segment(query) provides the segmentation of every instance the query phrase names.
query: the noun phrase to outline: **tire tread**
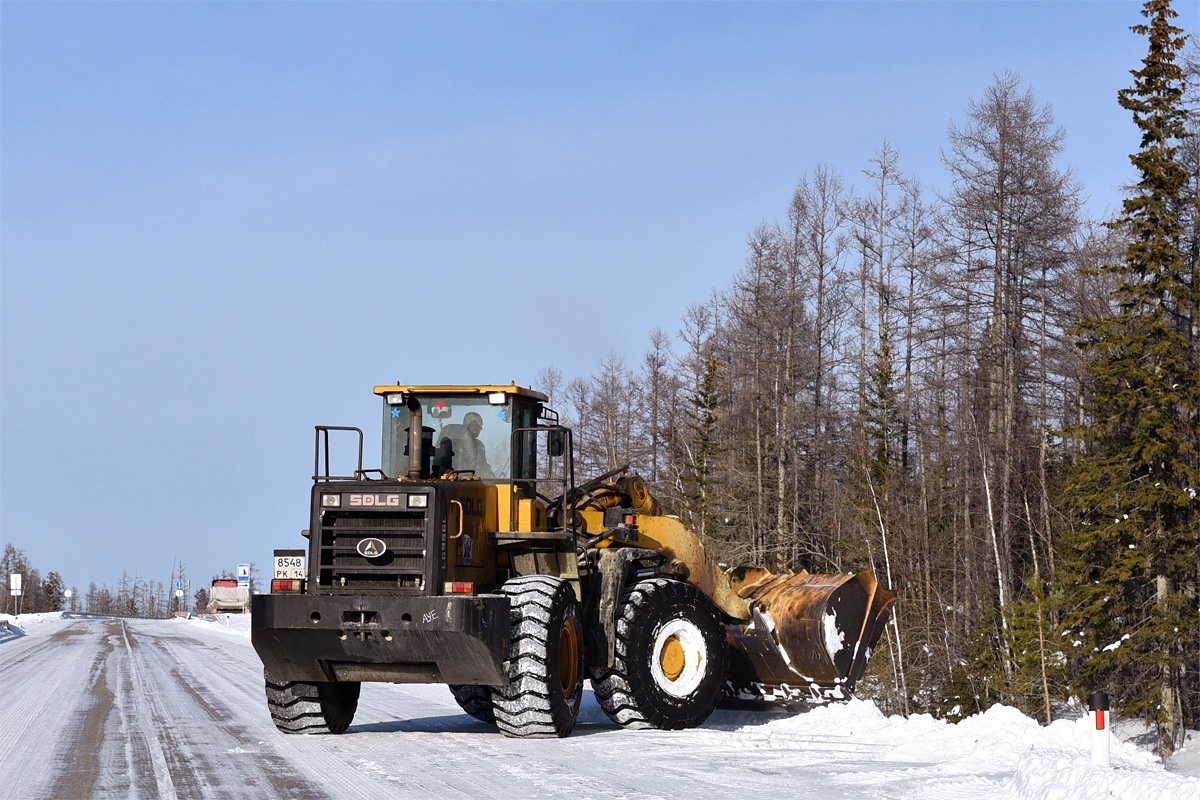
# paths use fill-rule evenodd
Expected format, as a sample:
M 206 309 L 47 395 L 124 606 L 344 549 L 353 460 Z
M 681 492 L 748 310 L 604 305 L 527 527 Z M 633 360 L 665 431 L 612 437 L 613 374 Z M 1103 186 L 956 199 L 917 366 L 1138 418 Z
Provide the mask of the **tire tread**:
M 275 680 L 264 670 L 266 695 L 269 713 L 277 729 L 287 734 L 341 734 L 348 728 L 356 710 L 360 684 L 347 682 L 329 685 L 322 693 L 322 685 L 313 682 Z
M 564 737 L 572 731 L 577 717 L 583 677 L 580 671 L 579 687 L 572 702 L 564 704 L 552 695 L 557 690 L 553 667 L 558 659 L 548 652 L 552 637 L 551 625 L 558 617 L 560 606 L 573 611 L 578 632 L 582 641 L 576 600 L 570 584 L 560 579 L 543 575 L 529 575 L 510 580 L 499 590 L 509 597 L 511 605 L 511 625 L 509 656 L 506 662 L 509 685 L 492 690 L 492 699 L 495 722 L 504 734 L 512 737 L 535 738 Z
M 592 671 L 591 679 L 595 698 L 607 716 L 621 726 L 633 729 L 647 728 L 678 729 L 695 727 L 703 723 L 711 714 L 719 697 L 727 663 L 723 626 L 710 600 L 691 584 L 665 578 L 648 578 L 625 588 L 616 622 L 615 659 L 611 668 Z M 658 622 L 656 611 L 671 604 L 682 604 L 695 609 L 696 616 L 693 621 L 715 633 L 709 656 L 710 669 L 716 672 L 715 686 L 710 678 L 703 694 L 697 695 L 694 704 L 664 703 L 654 696 L 654 686 L 638 686 L 638 659 L 649 655 L 636 651 L 651 638 L 651 628 Z

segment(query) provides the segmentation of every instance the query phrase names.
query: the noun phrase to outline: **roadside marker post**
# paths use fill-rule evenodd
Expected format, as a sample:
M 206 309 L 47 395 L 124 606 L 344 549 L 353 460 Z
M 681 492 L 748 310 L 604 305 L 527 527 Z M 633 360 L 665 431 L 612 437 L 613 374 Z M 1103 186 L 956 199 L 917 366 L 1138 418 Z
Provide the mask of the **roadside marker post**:
M 1093 765 L 1107 768 L 1111 766 L 1110 755 L 1110 734 L 1111 718 L 1108 695 L 1103 692 L 1096 692 L 1089 696 L 1088 704 L 1092 723 L 1091 728 L 1091 758 Z
M 185 611 L 190 611 L 190 606 L 189 600 L 191 589 L 191 583 L 190 579 L 180 579 L 175 581 L 176 596 L 179 600 L 179 607 Z
M 243 602 L 243 612 L 249 611 L 249 594 L 250 564 L 239 564 L 237 567 L 237 578 L 239 585 L 246 587 L 245 592 L 245 599 Z
M 18 573 L 12 573 L 9 581 L 10 589 L 10 594 L 17 599 L 15 601 L 15 608 L 16 616 L 20 615 L 22 592 L 22 574 Z

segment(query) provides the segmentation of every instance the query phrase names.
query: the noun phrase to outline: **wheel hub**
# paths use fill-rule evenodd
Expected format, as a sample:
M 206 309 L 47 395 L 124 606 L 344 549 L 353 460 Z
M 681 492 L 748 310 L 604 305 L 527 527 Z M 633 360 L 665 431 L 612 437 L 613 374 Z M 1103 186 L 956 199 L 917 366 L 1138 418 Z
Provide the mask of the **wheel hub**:
M 664 692 L 675 697 L 686 697 L 696 690 L 702 681 L 708 668 L 708 653 L 703 634 L 694 623 L 687 619 L 677 618 L 667 621 L 656 633 L 650 663 L 651 674 L 656 685 Z
M 683 646 L 677 636 L 671 636 L 664 644 L 660 656 L 660 665 L 665 677 L 672 682 L 678 680 L 685 667 L 685 654 Z

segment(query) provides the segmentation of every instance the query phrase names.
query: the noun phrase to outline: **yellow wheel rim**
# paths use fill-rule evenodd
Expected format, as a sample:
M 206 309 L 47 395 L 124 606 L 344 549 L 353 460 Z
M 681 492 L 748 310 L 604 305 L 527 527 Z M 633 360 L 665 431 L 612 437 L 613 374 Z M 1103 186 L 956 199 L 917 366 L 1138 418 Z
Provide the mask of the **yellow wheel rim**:
M 677 680 L 684 670 L 685 664 L 685 651 L 677 636 L 671 636 L 663 645 L 660 655 L 660 663 L 664 676 L 671 681 Z
M 564 697 L 570 700 L 574 697 L 578 686 L 579 678 L 579 639 L 574 620 L 566 619 L 563 624 L 560 634 L 559 649 L 559 670 L 561 687 Z

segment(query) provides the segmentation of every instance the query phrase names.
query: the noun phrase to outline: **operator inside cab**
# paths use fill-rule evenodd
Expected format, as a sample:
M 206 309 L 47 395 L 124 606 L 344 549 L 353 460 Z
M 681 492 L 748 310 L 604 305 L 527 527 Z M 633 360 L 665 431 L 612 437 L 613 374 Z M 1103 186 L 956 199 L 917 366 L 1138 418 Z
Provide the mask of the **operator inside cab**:
M 487 446 L 480 436 L 484 426 L 483 419 L 480 414 L 474 411 L 469 411 L 463 415 L 461 423 L 452 423 L 444 425 L 438 430 L 435 442 L 437 457 L 442 465 L 448 465 L 451 470 L 458 471 L 470 470 L 482 479 L 495 479 L 497 475 L 490 465 L 487 458 Z M 503 446 L 503 463 L 507 466 L 508 456 L 508 446 Z M 493 438 L 493 453 L 498 449 Z M 508 437 L 504 436 L 504 445 L 507 445 Z

